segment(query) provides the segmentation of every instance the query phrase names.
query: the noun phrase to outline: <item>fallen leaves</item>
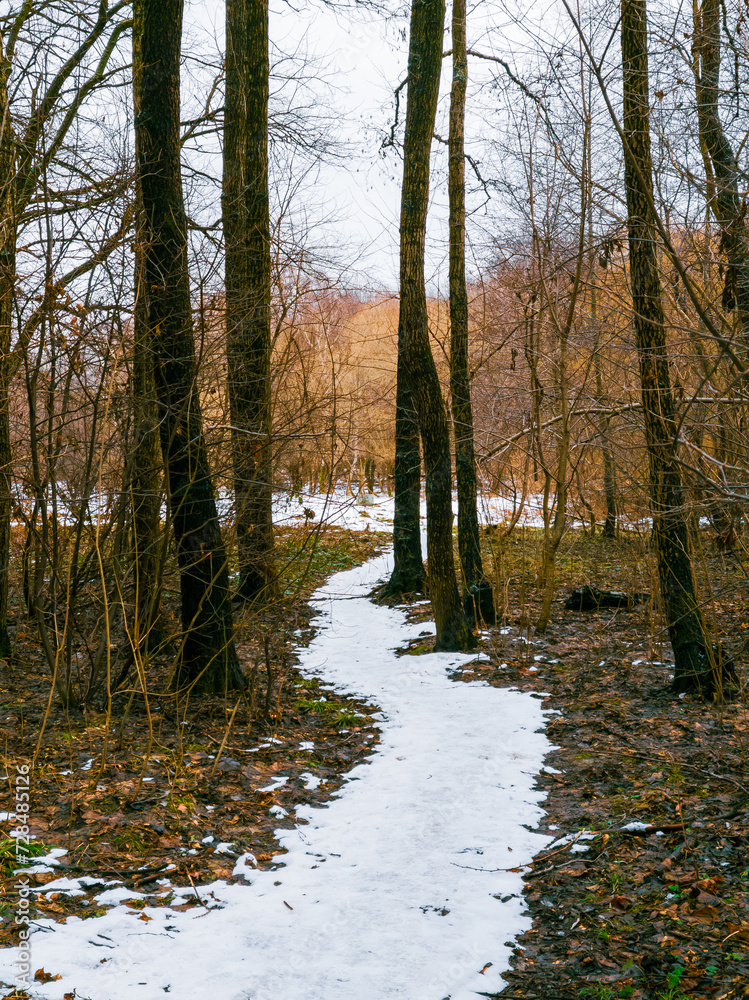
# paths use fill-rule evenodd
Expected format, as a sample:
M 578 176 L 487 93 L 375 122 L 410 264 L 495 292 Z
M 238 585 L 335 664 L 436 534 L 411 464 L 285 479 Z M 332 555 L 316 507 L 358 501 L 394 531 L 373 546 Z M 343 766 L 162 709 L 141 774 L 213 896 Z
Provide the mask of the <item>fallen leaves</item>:
M 60 974 L 54 975 L 47 973 L 42 967 L 34 973 L 34 980 L 38 982 L 46 984 L 47 983 L 60 980 L 62 977 Z
M 549 736 L 561 748 L 549 756 L 548 768 L 538 778 L 555 836 L 573 839 L 580 830 L 600 831 L 599 837 L 553 848 L 557 858 L 544 851 L 524 877 L 529 890 L 524 896 L 533 919 L 533 929 L 521 938 L 510 972 L 503 974 L 509 985 L 495 1000 L 519 1000 L 533 995 L 544 1000 L 584 997 L 629 997 L 634 1000 L 681 995 L 696 1000 L 749 996 L 749 872 L 745 849 L 749 807 L 740 776 L 746 772 L 749 718 L 740 702 L 717 709 L 688 698 L 678 700 L 666 693 L 669 667 L 660 651 L 655 655 L 643 643 L 646 621 L 599 615 L 587 625 L 556 620 L 548 640 L 533 642 L 538 672 L 528 671 L 524 650 L 512 648 L 514 629 L 496 650 L 496 662 L 477 666 L 470 679 L 550 694 L 545 706 L 560 712 L 549 721 Z M 543 653 L 560 659 L 559 664 L 544 664 Z M 661 662 L 633 665 L 632 658 Z M 626 649 L 644 649 L 636 657 Z

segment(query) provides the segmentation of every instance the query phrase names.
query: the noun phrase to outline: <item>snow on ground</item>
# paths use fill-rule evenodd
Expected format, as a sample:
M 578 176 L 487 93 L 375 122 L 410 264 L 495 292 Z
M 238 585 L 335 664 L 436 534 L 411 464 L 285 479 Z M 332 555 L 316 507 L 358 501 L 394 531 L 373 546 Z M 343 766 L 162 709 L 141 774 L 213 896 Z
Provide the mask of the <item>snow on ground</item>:
M 306 521 L 321 522 L 354 530 L 365 530 L 368 525 L 375 530 L 390 530 L 393 520 L 394 497 L 381 494 L 350 495 L 344 485 L 338 485 L 329 493 L 313 493 L 305 491 L 276 490 L 273 502 L 273 519 L 276 524 L 293 524 Z M 478 497 L 479 520 L 483 523 L 498 524 L 511 518 L 521 498 L 485 494 Z M 519 524 L 528 526 L 543 527 L 543 495 L 531 494 L 523 500 Z M 114 497 L 94 492 L 87 500 L 87 517 L 95 521 L 98 517 L 110 519 Z M 61 524 L 75 524 L 78 516 L 77 506 L 71 510 L 63 483 L 58 483 L 60 493 L 57 504 L 57 516 Z M 218 515 L 222 524 L 230 524 L 233 519 L 233 498 L 230 492 L 221 489 L 216 499 Z M 16 486 L 13 500 L 30 515 L 34 502 Z M 649 527 L 649 521 L 631 522 L 630 527 Z M 453 496 L 454 513 L 457 518 L 457 497 Z M 167 519 L 167 507 L 162 504 L 162 518 Z M 422 497 L 422 518 L 426 513 L 426 503 Z M 579 523 L 569 510 L 571 523 Z M 15 520 L 12 524 L 21 525 L 23 521 Z
M 309 519 L 315 523 L 319 521 L 352 530 L 364 530 L 369 526 L 372 530 L 389 531 L 392 527 L 394 512 L 394 497 L 381 494 L 362 494 L 358 496 L 347 495 L 345 487 L 338 486 L 330 493 L 277 493 L 274 500 L 273 519 L 276 524 L 291 524 L 304 521 L 309 513 L 314 514 Z M 483 523 L 496 524 L 509 519 L 513 514 L 514 506 L 512 498 L 485 495 L 478 499 L 479 520 Z M 526 498 L 520 520 L 521 525 L 543 526 L 542 508 L 543 496 L 532 495 Z M 422 518 L 426 517 L 426 501 L 422 496 L 421 507 Z M 457 497 L 453 496 L 454 515 L 457 519 Z
M 514 937 L 531 925 L 524 913 L 521 873 L 502 870 L 522 866 L 550 840 L 531 831 L 540 820 L 542 795 L 532 785 L 550 745 L 540 730 L 545 720 L 539 701 L 524 693 L 476 683 L 451 682 L 447 671 L 473 658 L 464 653 L 395 657 L 393 649 L 420 634 L 424 625 L 407 625 L 403 611 L 375 606 L 364 596 L 389 570 L 389 556 L 381 556 L 360 567 L 334 576 L 316 596 L 318 632 L 308 648 L 300 651 L 303 671 L 381 706 L 381 740 L 370 761 L 355 767 L 328 808 L 299 807 L 297 828 L 279 831 L 279 840 L 288 853 L 276 859 L 285 867 L 260 872 L 249 854 L 239 859 L 236 871 L 250 884 L 229 886 L 223 880 L 197 889 L 203 906 L 180 912 L 168 907 L 147 907 L 140 912 L 119 904 L 97 919 L 40 920 L 31 940 L 31 967 L 63 978 L 29 990 L 34 995 L 59 1000 L 67 993 L 91 1000 L 155 1000 L 166 995 L 216 1000 L 429 1000 L 475 1000 L 476 994 L 500 991 Z M 13 981 L 15 950 L 0 952 L 0 980 Z M 111 903 L 139 896 L 121 887 L 109 889 L 98 898 Z M 187 898 L 192 889 L 174 891 Z

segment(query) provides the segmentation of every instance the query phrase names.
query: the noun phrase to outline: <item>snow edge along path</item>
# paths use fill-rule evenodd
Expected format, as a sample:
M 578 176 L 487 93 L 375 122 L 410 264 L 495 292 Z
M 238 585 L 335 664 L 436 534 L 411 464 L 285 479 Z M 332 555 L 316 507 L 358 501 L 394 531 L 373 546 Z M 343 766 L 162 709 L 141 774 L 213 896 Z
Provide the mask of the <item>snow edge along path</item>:
M 67 992 L 89 1000 L 153 1000 L 166 994 L 216 1000 L 441 1000 L 476 1000 L 476 994 L 501 991 L 515 937 L 532 925 L 524 910 L 522 873 L 501 871 L 527 862 L 552 839 L 533 831 L 542 815 L 543 794 L 532 786 L 551 745 L 541 731 L 546 717 L 538 699 L 518 691 L 450 681 L 448 672 L 476 655 L 440 653 L 398 658 L 392 650 L 423 632 L 423 623 L 407 625 L 403 611 L 374 605 L 365 595 L 389 570 L 389 554 L 332 577 L 315 595 L 317 634 L 300 654 L 302 671 L 381 707 L 381 741 L 368 761 L 355 767 L 328 808 L 298 807 L 297 817 L 304 825 L 278 831 L 283 869 L 251 872 L 241 858 L 237 866 L 253 884 L 231 886 L 221 881 L 199 888 L 200 898 L 215 910 L 177 912 L 166 906 L 134 911 L 119 905 L 95 919 L 69 918 L 64 926 L 45 919 L 31 938 L 32 966 L 63 977 L 31 992 L 58 1000 Z M 0 980 L 13 981 L 15 949 L 0 951 Z M 97 897 L 108 902 L 140 895 L 119 887 Z

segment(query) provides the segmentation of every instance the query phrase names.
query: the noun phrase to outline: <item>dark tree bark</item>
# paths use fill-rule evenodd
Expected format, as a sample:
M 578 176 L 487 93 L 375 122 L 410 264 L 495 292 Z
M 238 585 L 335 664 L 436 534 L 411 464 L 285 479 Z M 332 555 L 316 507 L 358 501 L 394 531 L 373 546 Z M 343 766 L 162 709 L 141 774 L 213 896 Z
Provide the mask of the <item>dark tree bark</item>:
M 133 410 L 133 451 L 130 484 L 131 497 L 136 621 L 133 633 L 134 642 L 145 656 L 159 638 L 162 590 L 159 567 L 160 562 L 162 479 L 163 464 L 161 460 L 152 346 L 149 335 L 149 311 L 143 257 L 147 241 L 140 180 L 136 175 L 135 245 L 132 396 Z M 142 60 L 139 52 L 134 52 L 133 64 L 134 68 L 134 114 L 137 119 L 140 112 L 138 102 L 141 89 Z M 139 45 L 139 37 L 134 37 L 134 46 Z
M 468 366 L 468 299 L 465 269 L 465 176 L 464 131 L 466 92 L 467 87 L 466 0 L 453 0 L 452 27 L 452 58 L 453 74 L 450 107 L 449 140 L 449 178 L 450 248 L 449 271 L 451 342 L 450 365 L 450 383 L 454 431 L 458 506 L 458 547 L 465 590 L 464 607 L 468 620 L 492 623 L 496 620 L 492 586 L 484 575 L 481 555 L 477 503 L 477 481 L 471 396 Z
M 470 649 L 475 641 L 464 614 L 457 585 L 453 553 L 452 526 L 452 479 L 449 426 L 440 384 L 429 341 L 424 262 L 431 143 L 433 134 L 441 66 L 445 8 L 444 0 L 413 0 L 408 69 L 407 107 L 404 144 L 404 173 L 401 208 L 400 251 L 400 304 L 398 342 L 399 358 L 408 377 L 422 440 L 426 481 L 428 586 L 435 616 L 437 637 L 435 650 Z
M 640 369 L 646 441 L 649 459 L 653 539 L 657 559 L 662 600 L 675 661 L 674 689 L 679 692 L 694 690 L 706 695 L 714 692 L 722 676 L 716 656 L 707 639 L 697 600 L 687 523 L 684 514 L 684 495 L 676 452 L 675 404 L 670 382 L 660 281 L 656 258 L 657 234 L 654 210 L 649 124 L 649 101 L 646 0 L 623 0 L 621 28 L 623 71 L 625 187 L 627 200 L 630 272 L 634 315 L 634 326 Z
M 603 466 L 603 481 L 606 512 L 602 533 L 605 538 L 612 539 L 616 537 L 617 529 L 616 476 L 616 467 L 610 439 L 610 418 L 606 417 L 600 421 L 599 428 Z M 596 353 L 595 367 L 596 389 L 596 403 L 603 408 L 605 401 L 602 384 L 601 371 L 601 361 Z
M 592 123 L 589 116 L 586 121 L 587 137 L 586 176 L 587 196 L 589 259 L 590 320 L 593 333 L 593 342 L 595 381 L 595 397 L 597 406 L 603 410 L 607 402 L 603 389 L 601 329 L 598 319 L 596 269 L 597 255 L 594 243 L 593 216 L 592 136 Z M 610 425 L 611 417 L 602 417 L 599 423 L 599 431 L 603 468 L 603 482 L 606 511 L 602 533 L 605 538 L 616 538 L 617 520 L 616 487 L 616 466 L 611 444 Z
M 427 580 L 422 557 L 420 519 L 421 467 L 421 449 L 417 415 L 414 406 L 411 374 L 407 368 L 404 355 L 399 351 L 397 365 L 396 393 L 393 542 L 394 548 L 394 567 L 390 579 L 381 592 L 383 597 L 399 597 L 406 594 L 423 592 Z
M 195 362 L 187 258 L 187 230 L 181 183 L 179 128 L 179 72 L 183 0 L 136 0 L 134 7 L 134 56 L 139 62 L 133 73 L 141 92 L 136 95 L 136 159 L 142 195 L 145 244 L 143 251 L 143 276 L 147 286 L 149 340 L 152 347 L 161 442 L 180 573 L 183 644 L 176 684 L 181 688 L 193 685 L 198 689 L 219 692 L 244 685 L 234 645 L 227 562 L 218 522 L 195 379 Z
M 274 589 L 271 471 L 271 259 L 268 172 L 268 107 L 269 91 L 268 0 L 226 0 L 226 81 L 223 190 L 223 217 L 226 252 L 225 269 L 227 342 L 239 573 L 238 595 L 248 600 L 267 599 Z
M 749 351 L 749 234 L 746 223 L 746 207 L 744 200 L 745 179 L 721 124 L 718 107 L 720 89 L 720 53 L 721 37 L 719 0 L 702 0 L 701 6 L 695 5 L 693 49 L 700 143 L 707 149 L 713 168 L 709 186 L 712 195 L 709 207 L 714 213 L 721 229 L 722 245 L 728 264 L 723 300 L 726 307 L 735 309 L 740 323 L 744 352 Z
M 8 657 L 12 651 L 7 625 L 9 582 L 12 467 L 8 392 L 10 377 L 11 339 L 15 275 L 16 226 L 15 221 L 15 139 L 11 122 L 8 95 L 8 80 L 12 67 L 12 62 L 3 48 L 0 38 L 0 657 Z

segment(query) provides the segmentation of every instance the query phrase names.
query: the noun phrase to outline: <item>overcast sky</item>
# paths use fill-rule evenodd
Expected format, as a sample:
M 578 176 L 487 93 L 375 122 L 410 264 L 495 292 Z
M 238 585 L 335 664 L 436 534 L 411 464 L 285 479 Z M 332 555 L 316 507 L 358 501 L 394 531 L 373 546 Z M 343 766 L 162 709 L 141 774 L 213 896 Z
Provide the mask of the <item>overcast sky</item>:
M 399 149 L 382 150 L 382 139 L 388 134 L 394 115 L 394 90 L 407 74 L 408 24 L 405 13 L 390 18 L 360 10 L 332 9 L 321 2 L 300 1 L 296 9 L 282 0 L 271 0 L 270 31 L 274 52 L 306 52 L 317 64 L 323 79 L 317 87 L 320 105 L 333 109 L 334 129 L 345 146 L 343 155 L 333 162 L 322 163 L 309 177 L 296 204 L 312 224 L 323 222 L 315 238 L 340 253 L 360 283 L 397 288 L 398 262 L 398 223 L 402 164 Z M 427 262 L 433 290 L 447 281 L 447 197 L 444 149 L 435 142 Z M 469 12 L 469 45 L 480 45 L 484 51 L 501 51 L 508 25 L 500 21 L 501 5 L 483 2 Z M 186 31 L 198 30 L 210 35 L 217 50 L 223 47 L 224 5 L 204 0 L 192 0 L 186 10 Z M 478 158 L 487 127 L 486 120 L 468 110 L 467 138 Z M 449 59 L 444 62 L 439 130 L 446 138 L 446 118 L 451 69 Z M 472 60 L 470 70 L 473 81 L 492 78 L 491 65 Z M 487 209 L 481 209 L 468 233 L 481 242 Z M 486 199 L 477 193 L 474 208 Z M 446 30 L 445 49 L 451 44 Z

